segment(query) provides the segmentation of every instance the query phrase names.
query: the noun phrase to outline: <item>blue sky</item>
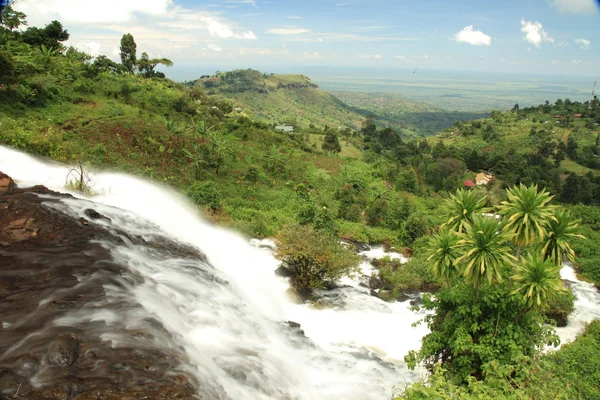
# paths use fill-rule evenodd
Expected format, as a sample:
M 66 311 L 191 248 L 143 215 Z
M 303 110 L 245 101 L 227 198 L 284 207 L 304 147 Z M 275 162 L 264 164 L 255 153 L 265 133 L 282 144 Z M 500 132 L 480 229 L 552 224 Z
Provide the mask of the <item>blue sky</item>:
M 269 0 L 230 0 L 212 1 L 178 0 L 19 0 L 17 7 L 28 14 L 31 25 L 43 24 L 53 19 L 59 19 L 71 33 L 71 44 L 93 54 L 105 54 L 117 60 L 120 36 L 129 32 L 135 36 L 140 54 L 144 49 L 152 56 L 169 57 L 175 64 L 175 70 L 195 67 L 203 71 L 258 67 L 274 72 L 280 69 L 301 71 L 304 66 L 384 67 L 435 69 L 594 76 L 600 69 L 600 7 L 595 0 L 505 0 L 500 1 L 404 0 L 387 1 L 379 0 Z

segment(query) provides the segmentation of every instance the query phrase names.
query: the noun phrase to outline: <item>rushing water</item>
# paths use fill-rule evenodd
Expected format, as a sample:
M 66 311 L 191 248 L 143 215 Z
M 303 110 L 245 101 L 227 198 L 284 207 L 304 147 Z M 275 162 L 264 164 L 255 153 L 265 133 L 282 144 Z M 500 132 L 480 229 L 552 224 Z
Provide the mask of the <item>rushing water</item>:
M 273 275 L 278 263 L 271 254 L 272 242 L 250 241 L 240 235 L 207 223 L 196 209 L 177 193 L 159 185 L 121 174 L 99 173 L 94 175 L 94 190 L 102 194 L 93 197 L 95 210 L 112 218 L 112 224 L 132 234 L 149 238 L 167 235 L 171 238 L 198 247 L 207 257 L 210 265 L 192 265 L 197 263 L 142 249 L 131 244 L 117 246 L 104 243 L 116 260 L 128 266 L 144 277 L 144 282 L 133 286 L 129 295 L 149 314 L 160 320 L 169 331 L 177 337 L 189 357 L 192 369 L 202 384 L 202 398 L 263 399 L 389 399 L 393 392 L 423 375 L 422 371 L 409 371 L 402 360 L 408 351 L 419 347 L 421 337 L 428 332 L 423 325 L 411 326 L 424 315 L 410 310 L 409 302 L 387 303 L 373 296 L 355 280 L 343 280 L 344 286 L 326 293 L 333 307 L 317 308 L 304 304 L 295 304 L 286 296 L 287 282 Z M 67 170 L 64 166 L 47 164 L 16 151 L 0 146 L 0 171 L 12 176 L 21 187 L 40 183 L 56 191 L 64 191 Z M 600 316 L 600 296 L 592 286 L 578 280 L 571 267 L 564 267 L 562 277 L 570 282 L 577 297 L 576 308 L 568 327 L 559 330 L 562 340 L 572 340 L 585 323 Z M 59 206 L 63 212 L 79 217 L 90 205 L 88 200 L 66 199 Z M 369 259 L 383 257 L 383 250 L 377 248 L 364 252 L 361 267 L 365 275 L 370 275 L 372 268 Z M 127 324 L 127 319 L 101 313 L 97 317 L 114 323 Z M 285 321 L 299 322 L 306 338 L 290 327 Z M 388 256 L 406 261 L 399 253 Z

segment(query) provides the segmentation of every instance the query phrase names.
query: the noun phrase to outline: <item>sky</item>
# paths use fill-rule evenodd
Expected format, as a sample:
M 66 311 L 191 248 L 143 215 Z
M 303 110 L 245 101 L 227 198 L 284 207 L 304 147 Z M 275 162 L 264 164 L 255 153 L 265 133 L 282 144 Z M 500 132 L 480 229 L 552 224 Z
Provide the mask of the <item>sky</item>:
M 104 54 L 118 61 L 120 37 L 127 32 L 133 34 L 138 46 L 138 58 L 143 50 L 152 57 L 166 57 L 174 62 L 173 72 L 213 71 L 253 67 L 272 72 L 298 70 L 310 66 L 357 68 L 411 68 L 472 71 L 595 77 L 600 69 L 600 0 L 391 0 L 207 0 L 17 0 L 14 8 L 27 13 L 29 26 L 41 26 L 55 19 L 61 21 L 71 35 L 70 44 L 93 55 Z

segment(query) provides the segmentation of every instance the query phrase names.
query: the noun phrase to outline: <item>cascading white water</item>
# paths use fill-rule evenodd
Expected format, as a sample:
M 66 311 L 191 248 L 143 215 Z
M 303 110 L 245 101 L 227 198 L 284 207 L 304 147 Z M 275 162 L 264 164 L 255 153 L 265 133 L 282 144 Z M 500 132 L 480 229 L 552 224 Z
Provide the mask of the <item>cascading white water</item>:
M 321 309 L 291 303 L 286 296 L 287 282 L 273 275 L 278 263 L 269 250 L 253 246 L 242 235 L 208 224 L 182 196 L 165 187 L 121 174 L 99 173 L 94 175 L 94 190 L 103 194 L 93 197 L 95 209 L 113 219 L 113 224 L 135 235 L 150 237 L 167 234 L 172 238 L 195 246 L 205 253 L 214 270 L 207 266 L 200 270 L 191 265 L 189 260 L 178 259 L 130 246 L 108 245 L 114 257 L 143 276 L 146 282 L 134 287 L 132 294 L 147 312 L 159 319 L 170 332 L 179 337 L 203 386 L 200 390 L 205 398 L 260 399 L 280 398 L 287 399 L 389 399 L 394 390 L 422 376 L 422 372 L 409 371 L 402 360 L 409 350 L 420 348 L 420 340 L 427 330 L 424 326 L 412 327 L 423 315 L 410 310 L 409 302 L 386 303 L 370 295 L 354 281 L 344 280 L 348 286 L 333 290 L 335 308 Z M 19 152 L 0 146 L 0 171 L 12 176 L 21 187 L 40 183 L 56 191 L 64 191 L 67 170 L 64 166 L 47 164 Z M 565 267 L 562 277 L 570 281 L 578 300 L 568 328 L 558 329 L 562 341 L 572 340 L 585 323 L 600 316 L 600 295 L 592 286 L 577 280 L 571 268 Z M 62 200 L 62 211 L 79 217 L 90 204 L 81 200 Z M 300 323 L 309 341 L 286 327 L 285 320 Z M 380 257 L 382 252 L 377 250 L 365 253 L 365 257 Z M 366 273 L 373 268 L 366 260 L 362 266 Z M 128 323 L 113 316 L 97 317 Z
M 99 173 L 94 175 L 94 190 L 103 194 L 93 197 L 94 205 L 82 200 L 62 200 L 61 211 L 80 217 L 85 209 L 91 207 L 112 219 L 112 225 L 147 238 L 164 235 L 195 246 L 205 253 L 214 270 L 210 278 L 188 265 L 190 260 L 179 260 L 131 246 L 117 246 L 106 244 L 115 259 L 135 270 L 145 278 L 145 282 L 134 287 L 132 294 L 141 305 L 163 323 L 168 330 L 179 337 L 203 384 L 200 390 L 204 398 L 261 399 L 279 398 L 302 399 L 389 399 L 395 388 L 400 388 L 418 378 L 423 373 L 409 371 L 402 360 L 409 350 L 418 348 L 422 337 L 427 331 L 424 326 L 412 327 L 423 315 L 410 311 L 410 303 L 386 303 L 370 295 L 355 282 L 349 281 L 352 286 L 334 290 L 336 307 L 327 309 L 319 309 L 291 303 L 286 296 L 287 282 L 273 274 L 279 263 L 268 250 L 253 246 L 243 236 L 207 223 L 196 208 L 175 192 L 159 185 L 120 174 Z M 57 191 L 65 191 L 66 167 L 41 162 L 20 152 L 0 147 L 0 170 L 11 176 L 21 186 L 41 184 Z M 287 327 L 285 321 L 299 322 L 309 341 Z M 110 323 L 127 323 L 115 315 L 100 315 L 94 317 L 110 319 Z

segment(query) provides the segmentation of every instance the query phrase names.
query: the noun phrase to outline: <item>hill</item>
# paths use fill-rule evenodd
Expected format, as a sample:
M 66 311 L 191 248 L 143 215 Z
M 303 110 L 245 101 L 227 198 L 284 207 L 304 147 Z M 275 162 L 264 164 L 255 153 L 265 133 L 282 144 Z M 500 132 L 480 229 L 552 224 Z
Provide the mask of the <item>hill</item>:
M 212 76 L 205 76 L 196 81 L 188 82 L 188 85 L 204 89 L 210 95 L 219 95 L 232 101 L 232 105 L 239 112 L 265 123 L 272 124 L 286 124 L 304 127 L 308 127 L 312 124 L 321 128 L 325 126 L 359 129 L 364 118 L 358 111 L 348 106 L 331 94 L 322 90 L 307 77 L 302 75 L 286 74 L 264 74 L 255 70 L 248 69 L 228 72 L 220 72 Z
M 398 94 L 390 93 L 368 93 L 348 91 L 331 91 L 331 93 L 346 104 L 359 110 L 364 110 L 374 115 L 374 121 L 380 125 L 388 125 L 393 129 L 402 133 L 407 136 L 430 136 L 450 127 L 457 121 L 466 121 L 490 116 L 485 112 L 451 111 L 420 101 L 410 100 Z

